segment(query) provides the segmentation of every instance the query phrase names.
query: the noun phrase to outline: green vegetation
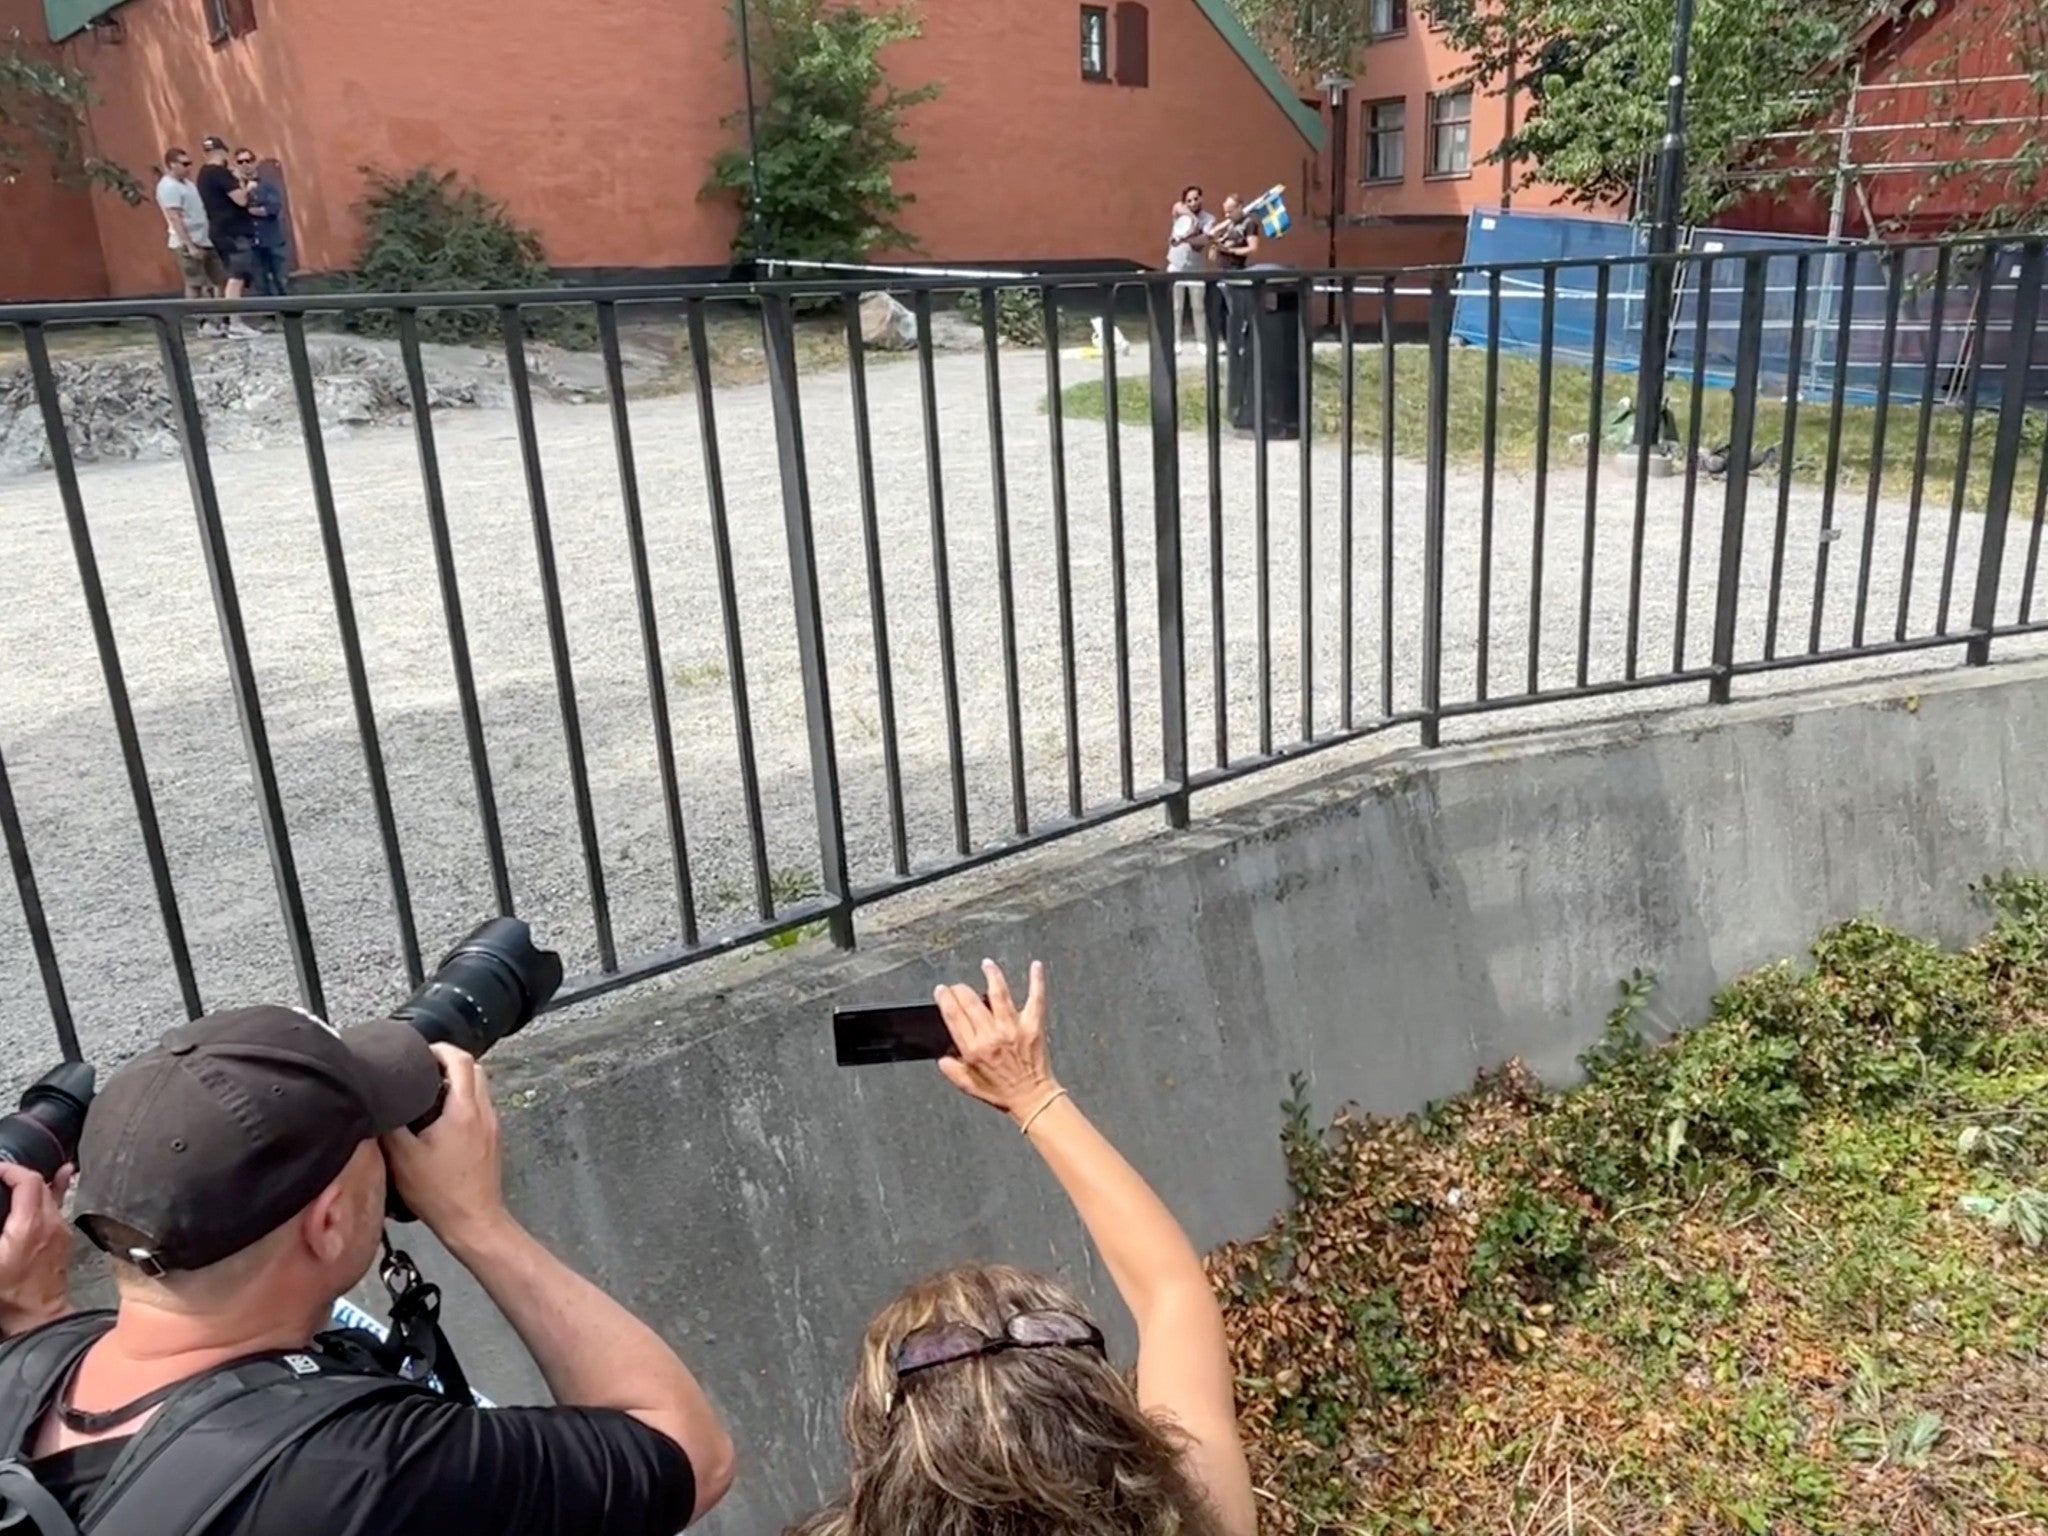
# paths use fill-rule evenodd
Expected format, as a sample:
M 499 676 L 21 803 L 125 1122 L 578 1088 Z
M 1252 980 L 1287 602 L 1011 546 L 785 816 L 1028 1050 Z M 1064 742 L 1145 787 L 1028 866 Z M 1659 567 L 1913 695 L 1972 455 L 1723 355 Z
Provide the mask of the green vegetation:
M 109 189 L 132 205 L 145 201 L 146 191 L 134 176 L 119 165 L 88 152 L 82 133 L 86 109 L 97 101 L 88 74 L 63 62 L 54 50 L 32 48 L 18 28 L 0 36 L 0 185 L 14 184 L 33 168 L 60 180 Z
M 1297 1201 L 1266 1236 L 1211 1257 L 1238 1361 L 1242 1415 L 1270 1536 L 1358 1533 L 1974 1532 L 2048 1527 L 2048 1407 L 2041 1339 L 2048 1299 L 2048 883 L 2005 875 L 1983 887 L 1995 924 L 1975 946 L 1957 952 L 1860 920 L 1832 929 L 1813 946 L 1811 967 L 1774 964 L 1725 989 L 1705 1022 L 1660 1046 L 1641 1038 L 1655 989 L 1632 977 L 1577 1090 L 1550 1093 L 1514 1066 L 1416 1120 L 1339 1119 L 1322 1134 L 1297 1083 L 1281 1136 Z
M 493 291 L 551 287 L 551 273 L 537 233 L 514 220 L 505 205 L 450 171 L 424 165 L 400 177 L 365 166 L 368 187 L 358 207 L 364 222 L 363 246 L 347 286 L 371 293 Z M 421 312 L 420 334 L 434 341 L 465 342 L 497 335 L 500 321 L 496 311 L 484 309 L 440 309 Z M 594 335 L 594 320 L 581 308 L 524 310 L 527 333 L 567 344 L 589 344 Z M 392 315 L 369 311 L 353 318 L 356 328 L 370 334 L 389 334 L 396 327 Z
M 754 0 L 749 9 L 760 181 L 758 209 L 744 134 L 744 113 L 729 120 L 741 141 L 717 157 L 703 194 L 737 197 L 742 215 L 733 248 L 738 259 L 761 255 L 820 261 L 855 262 L 880 249 L 908 249 L 913 243 L 896 219 L 912 199 L 893 185 L 894 167 L 915 157 L 916 148 L 902 137 L 902 116 L 908 109 L 937 95 L 936 83 L 901 90 L 891 82 L 880 54 L 893 43 L 920 36 L 922 25 L 908 2 L 868 9 L 842 0 Z
M 1501 353 L 1495 424 L 1497 463 L 1508 470 L 1532 469 L 1538 433 L 1540 367 L 1536 358 Z M 1448 446 L 1453 460 L 1478 461 L 1485 449 L 1486 355 L 1481 349 L 1453 348 L 1450 355 Z M 1559 472 L 1584 459 L 1583 442 L 1591 429 L 1592 370 L 1560 362 L 1553 371 L 1549 433 L 1550 467 Z M 1418 457 L 1425 439 L 1427 354 L 1420 345 L 1396 346 L 1393 372 L 1394 444 L 1401 457 Z M 1384 406 L 1382 349 L 1361 344 L 1355 353 L 1352 439 L 1358 449 L 1376 450 L 1381 442 Z M 1879 407 L 1844 405 L 1836 486 L 1843 497 L 1866 494 Z M 1936 404 L 1931 417 L 1924 494 L 1930 502 L 1947 504 L 1964 443 L 1963 412 Z M 1824 398 L 1799 404 L 1789 470 L 1796 481 L 1820 483 L 1826 472 L 1831 402 Z M 1889 494 L 1911 490 L 1919 404 L 1895 401 L 1888 407 L 1883 482 Z M 1341 361 L 1321 351 L 1315 357 L 1311 404 L 1316 433 L 1334 437 L 1342 434 Z M 1965 505 L 1981 510 L 1987 492 L 1998 412 L 1995 406 L 1978 408 L 1973 424 Z M 2041 473 L 2048 412 L 2028 411 L 2013 501 L 2015 511 L 2030 513 Z M 1699 444 L 1712 449 L 1730 437 L 1733 392 L 1709 386 L 1702 391 Z M 1149 383 L 1141 372 L 1118 378 L 1118 419 L 1128 425 L 1147 421 Z M 1070 385 L 1061 395 L 1067 416 L 1101 419 L 1104 392 L 1099 378 Z M 1782 443 L 1786 406 L 1766 398 L 1758 403 L 1755 443 L 1757 452 Z M 1194 428 L 1206 420 L 1206 388 L 1201 378 L 1182 375 L 1179 393 L 1181 423 Z M 1602 414 L 1606 418 L 1633 399 L 1634 375 L 1609 371 L 1603 383 Z M 1674 381 L 1666 397 L 1683 437 L 1687 434 L 1692 392 L 1689 384 Z

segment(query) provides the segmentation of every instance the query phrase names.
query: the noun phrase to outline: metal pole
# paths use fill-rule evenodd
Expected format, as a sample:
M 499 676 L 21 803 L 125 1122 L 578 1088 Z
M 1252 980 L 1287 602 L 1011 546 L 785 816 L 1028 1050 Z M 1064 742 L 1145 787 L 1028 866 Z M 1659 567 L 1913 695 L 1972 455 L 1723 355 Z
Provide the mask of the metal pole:
M 754 255 L 757 260 L 766 254 L 762 230 L 762 187 L 757 134 L 757 113 L 751 56 L 748 0 L 735 0 L 739 56 L 742 69 L 750 183 L 749 211 Z
M 1660 151 L 1649 253 L 1653 258 L 1671 258 L 1676 252 L 1680 201 L 1685 167 L 1685 84 L 1695 0 L 1678 0 L 1674 32 L 1671 70 L 1667 80 L 1667 121 Z M 1637 400 L 1636 444 L 1655 443 L 1662 418 L 1667 355 L 1676 271 L 1675 261 L 1654 260 L 1646 274 L 1642 361 Z

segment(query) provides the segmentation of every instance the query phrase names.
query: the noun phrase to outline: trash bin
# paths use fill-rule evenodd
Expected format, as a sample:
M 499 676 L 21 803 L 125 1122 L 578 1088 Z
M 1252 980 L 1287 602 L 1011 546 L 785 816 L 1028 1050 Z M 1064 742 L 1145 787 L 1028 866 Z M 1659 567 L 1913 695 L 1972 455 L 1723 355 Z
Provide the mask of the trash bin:
M 1254 361 L 1253 327 L 1258 328 L 1257 359 L 1264 376 L 1264 432 L 1268 439 L 1294 439 L 1300 436 L 1300 290 L 1290 283 L 1273 282 L 1258 284 L 1226 281 L 1223 287 L 1227 316 L 1226 342 L 1228 416 L 1233 429 L 1249 432 L 1256 429 L 1252 380 Z M 1276 274 L 1293 270 L 1277 264 L 1248 267 L 1247 273 Z

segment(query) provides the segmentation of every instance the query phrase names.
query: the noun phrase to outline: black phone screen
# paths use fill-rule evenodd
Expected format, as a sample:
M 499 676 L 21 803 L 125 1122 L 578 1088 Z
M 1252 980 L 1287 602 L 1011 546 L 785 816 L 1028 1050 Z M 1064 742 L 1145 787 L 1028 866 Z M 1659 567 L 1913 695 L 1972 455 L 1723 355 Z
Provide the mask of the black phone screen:
M 875 1007 L 836 1009 L 833 1015 L 834 1040 L 838 1065 L 845 1066 L 935 1060 L 953 1053 L 953 1043 L 936 1003 L 923 1003 Z

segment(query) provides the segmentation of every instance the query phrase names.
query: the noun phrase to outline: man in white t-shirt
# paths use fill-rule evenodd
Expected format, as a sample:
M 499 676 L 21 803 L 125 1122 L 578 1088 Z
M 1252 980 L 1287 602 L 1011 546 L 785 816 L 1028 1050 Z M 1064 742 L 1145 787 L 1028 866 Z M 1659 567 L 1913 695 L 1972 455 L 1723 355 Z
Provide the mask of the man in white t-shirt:
M 1203 194 L 1200 185 L 1187 186 L 1174 208 L 1166 262 L 1169 272 L 1188 274 L 1190 279 L 1196 279 L 1206 269 L 1206 248 L 1214 217 L 1203 210 Z M 1183 308 L 1192 309 L 1194 337 L 1198 347 L 1206 347 L 1208 334 L 1208 297 L 1206 284 L 1192 280 L 1174 284 L 1172 310 L 1175 349 L 1180 347 Z
M 156 202 L 167 226 L 168 246 L 179 267 L 185 298 L 215 297 L 226 283 L 227 271 L 211 240 L 205 204 L 193 180 L 194 160 L 185 150 L 174 146 L 165 151 L 164 172 L 156 187 Z M 214 322 L 202 322 L 201 331 L 208 334 L 221 327 Z

